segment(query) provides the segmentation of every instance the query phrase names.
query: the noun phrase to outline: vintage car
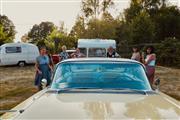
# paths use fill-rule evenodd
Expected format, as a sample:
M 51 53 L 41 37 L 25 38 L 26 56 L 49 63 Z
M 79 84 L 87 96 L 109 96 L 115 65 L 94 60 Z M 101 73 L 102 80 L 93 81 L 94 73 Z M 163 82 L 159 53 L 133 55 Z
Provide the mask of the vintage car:
M 53 54 L 52 57 L 53 63 L 56 64 L 60 62 L 60 55 L 58 54 Z M 70 55 L 76 51 L 77 50 L 66 50 L 66 52 L 67 52 L 69 56 L 72 56 Z
M 39 119 L 43 120 L 48 119 L 78 119 L 76 120 L 85 119 L 98 119 L 96 120 L 115 119 L 119 120 L 122 119 L 180 119 L 180 109 L 179 102 L 172 98 L 162 93 L 157 90 L 153 90 L 150 85 L 146 75 L 146 71 L 143 65 L 140 63 L 132 60 L 116 58 L 112 59 L 108 58 L 80 58 L 78 59 L 73 59 L 65 60 L 57 64 L 54 75 L 52 85 L 48 88 L 46 88 L 31 97 L 11 110 L 7 111 L 2 117 L 2 119 L 23 119 L 21 120 Z

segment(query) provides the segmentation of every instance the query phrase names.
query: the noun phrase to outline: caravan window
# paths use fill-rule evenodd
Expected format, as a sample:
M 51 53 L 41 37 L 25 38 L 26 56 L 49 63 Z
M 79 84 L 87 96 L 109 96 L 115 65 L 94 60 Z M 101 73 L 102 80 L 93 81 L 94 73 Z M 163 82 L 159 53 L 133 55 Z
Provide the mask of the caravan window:
M 85 48 L 79 48 L 80 52 L 84 55 L 87 56 L 87 49 Z
M 6 47 L 6 53 L 21 53 L 21 47 Z
M 104 48 L 89 48 L 89 57 L 106 57 L 106 49 Z

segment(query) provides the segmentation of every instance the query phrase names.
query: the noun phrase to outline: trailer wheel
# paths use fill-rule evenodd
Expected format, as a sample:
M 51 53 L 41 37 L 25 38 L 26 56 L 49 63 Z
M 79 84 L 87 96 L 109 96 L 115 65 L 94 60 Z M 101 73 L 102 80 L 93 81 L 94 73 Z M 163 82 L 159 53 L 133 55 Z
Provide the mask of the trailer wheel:
M 18 66 L 23 67 L 25 66 L 25 61 L 19 61 L 18 64 Z

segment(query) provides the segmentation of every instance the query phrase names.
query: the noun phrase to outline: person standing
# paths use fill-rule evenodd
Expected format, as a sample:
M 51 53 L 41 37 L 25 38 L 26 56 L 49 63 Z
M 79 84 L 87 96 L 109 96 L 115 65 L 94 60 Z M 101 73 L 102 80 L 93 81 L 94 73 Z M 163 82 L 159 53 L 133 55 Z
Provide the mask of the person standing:
M 116 53 L 111 45 L 108 49 L 107 56 L 109 58 L 115 58 L 116 57 Z
M 40 57 L 39 55 L 36 59 L 35 67 L 36 71 L 35 81 L 35 85 L 39 88 L 37 89 L 42 90 L 41 80 L 44 79 L 48 80 L 47 81 L 47 85 L 45 86 L 49 86 L 51 83 L 51 71 L 53 71 L 53 69 L 51 65 L 50 66 L 50 61 L 48 56 L 47 53 L 46 49 L 45 47 L 41 47 L 40 50 Z
M 143 57 L 143 63 L 145 64 L 147 72 L 148 78 L 150 83 L 153 84 L 154 81 L 155 71 L 156 55 L 154 52 L 154 47 L 152 46 L 148 46 L 146 50 L 146 55 L 145 60 L 143 56 L 142 59 Z
M 62 52 L 60 54 L 60 59 L 61 61 L 69 58 L 69 56 L 67 52 L 66 51 L 67 49 L 65 45 L 63 45 L 62 48 Z
M 133 51 L 131 59 L 134 60 L 139 61 L 140 63 L 141 57 L 138 47 L 137 49 L 137 47 L 133 47 Z

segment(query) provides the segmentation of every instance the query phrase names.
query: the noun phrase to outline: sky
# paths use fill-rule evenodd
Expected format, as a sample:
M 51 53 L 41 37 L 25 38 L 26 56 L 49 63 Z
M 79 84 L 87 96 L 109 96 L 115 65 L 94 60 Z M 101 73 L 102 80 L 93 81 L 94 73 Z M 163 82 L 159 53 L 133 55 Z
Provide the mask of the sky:
M 8 16 L 9 19 L 12 20 L 16 28 L 17 33 L 14 41 L 16 42 L 21 41 L 21 36 L 28 32 L 32 27 L 35 24 L 39 24 L 43 21 L 50 21 L 54 23 L 55 25 L 59 26 L 62 21 L 65 23 L 65 28 L 67 28 L 69 32 L 70 31 L 75 22 L 77 16 L 80 12 L 81 0 L 0 0 L 0 14 Z M 115 4 L 111 10 L 110 9 L 111 12 L 114 17 L 116 16 L 126 8 L 129 6 L 130 0 L 114 0 Z M 171 4 L 176 4 L 180 7 L 180 0 L 169 0 Z

